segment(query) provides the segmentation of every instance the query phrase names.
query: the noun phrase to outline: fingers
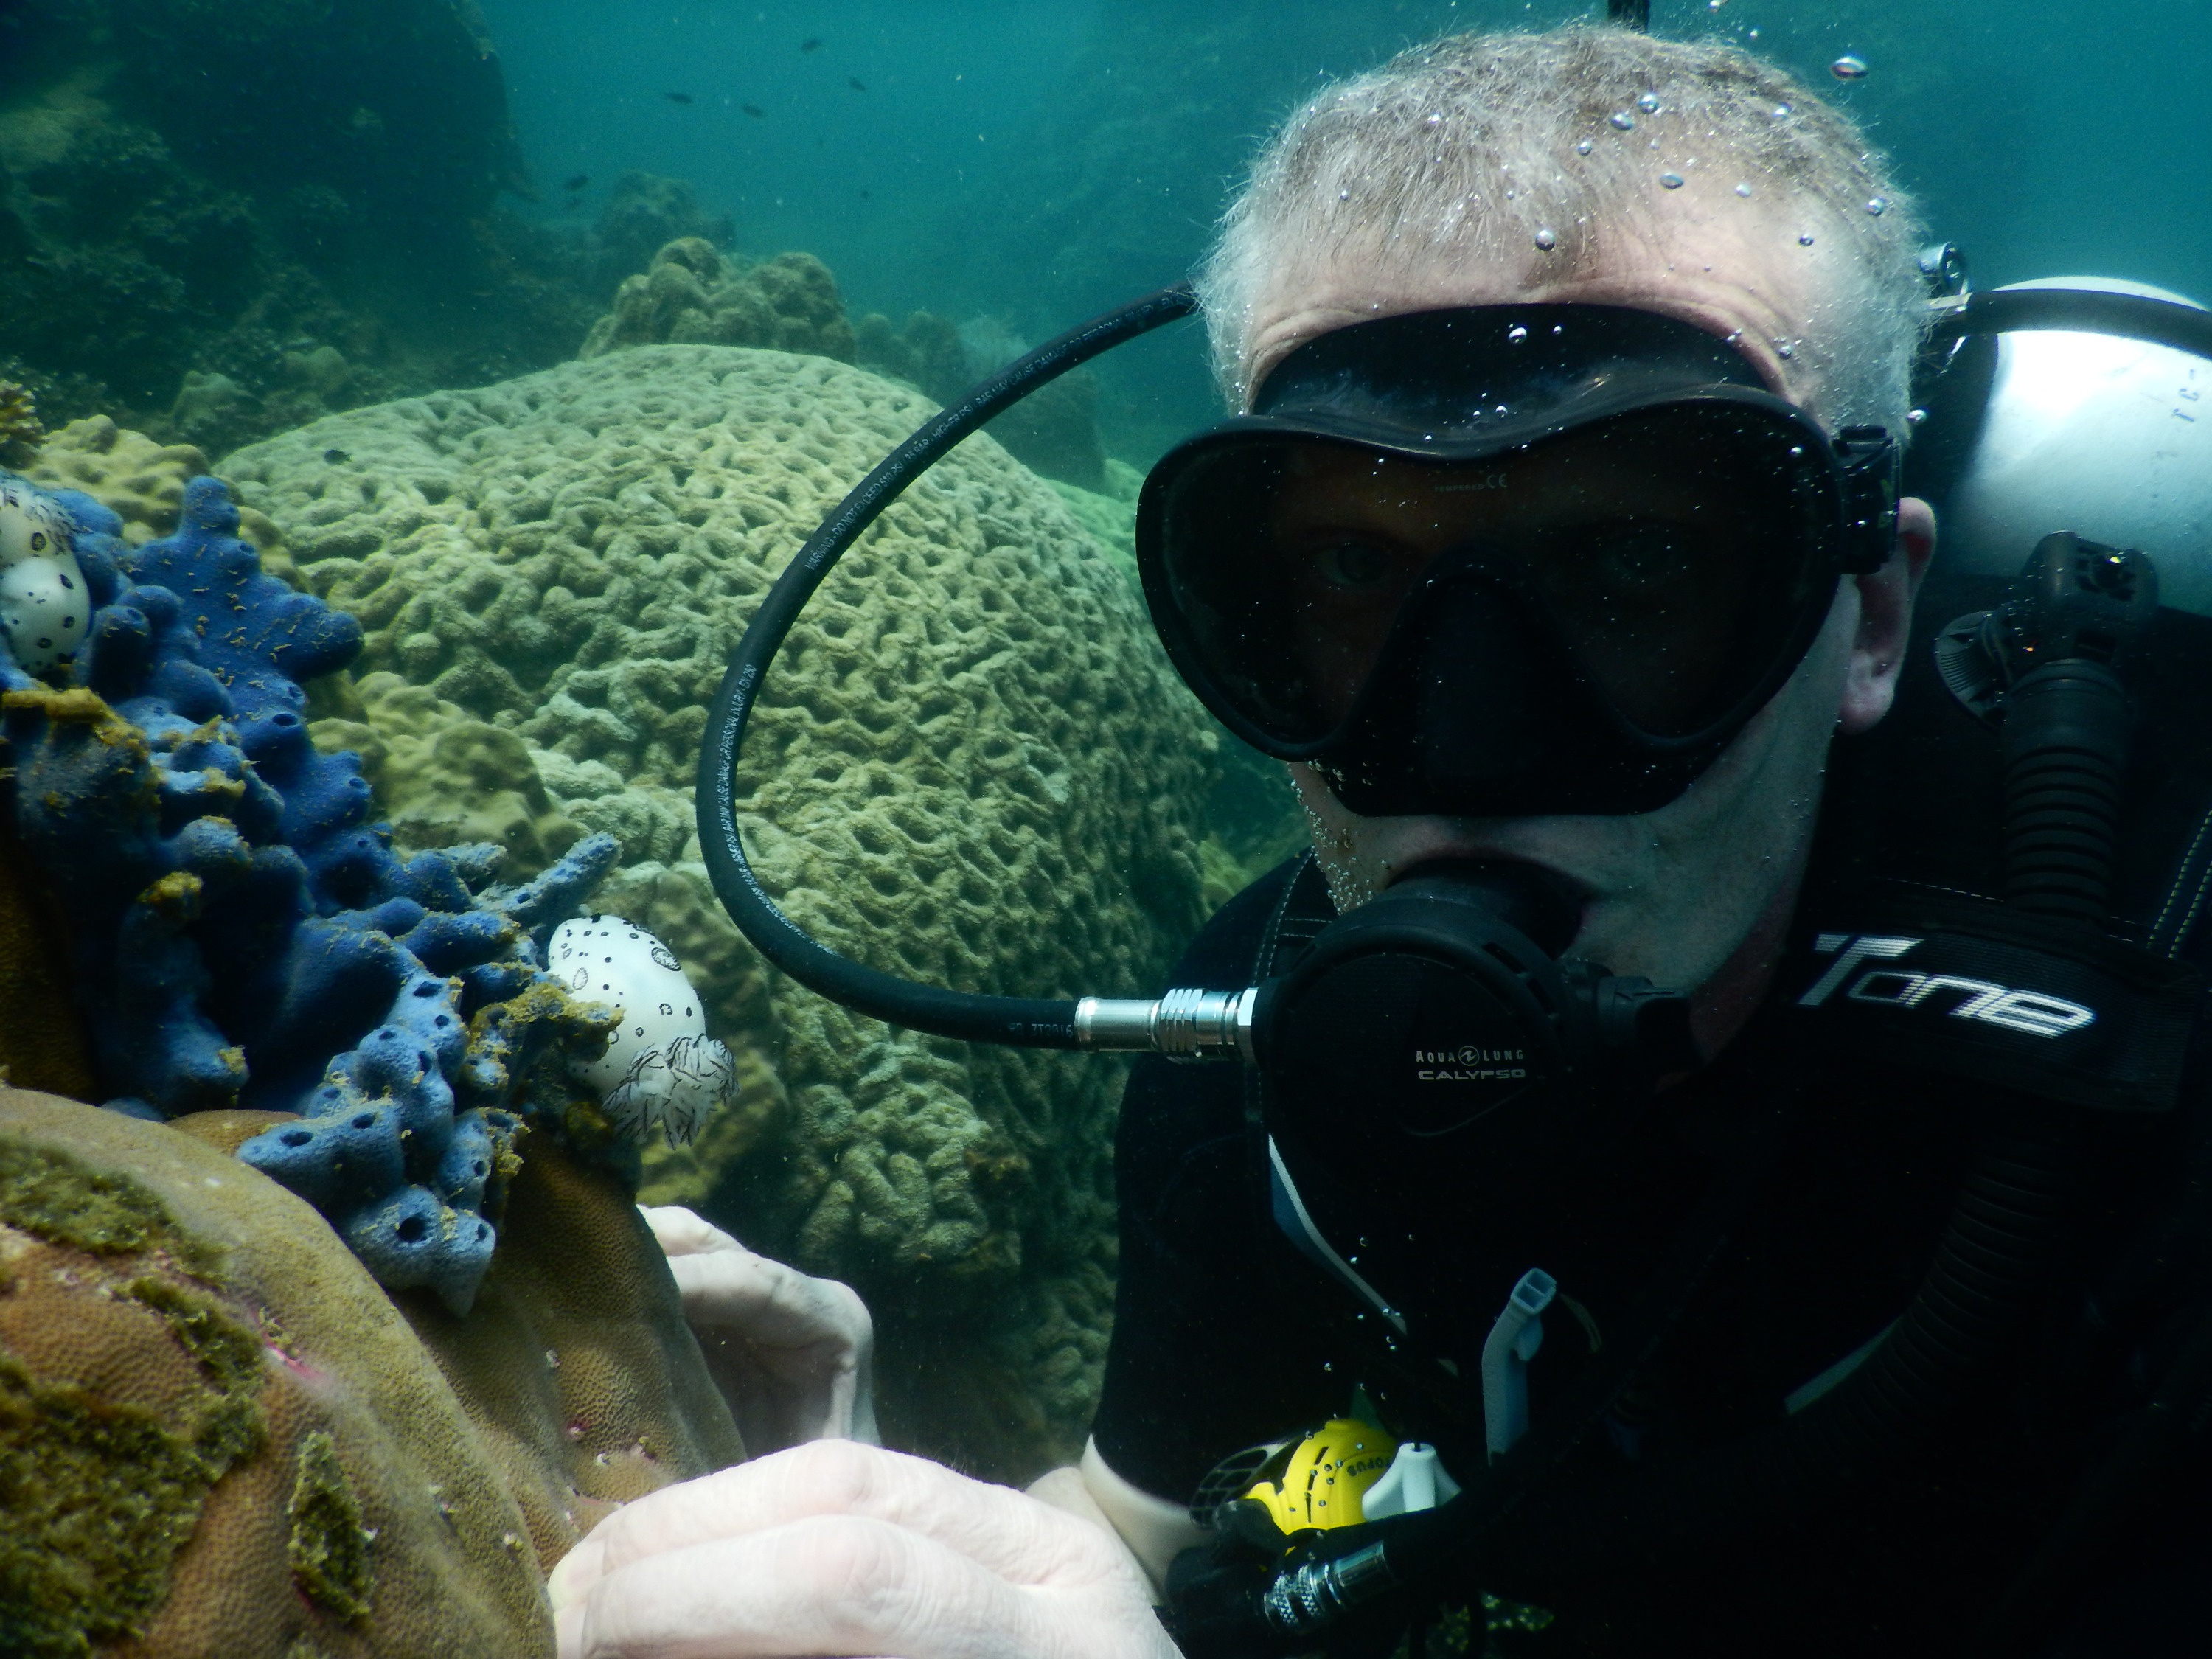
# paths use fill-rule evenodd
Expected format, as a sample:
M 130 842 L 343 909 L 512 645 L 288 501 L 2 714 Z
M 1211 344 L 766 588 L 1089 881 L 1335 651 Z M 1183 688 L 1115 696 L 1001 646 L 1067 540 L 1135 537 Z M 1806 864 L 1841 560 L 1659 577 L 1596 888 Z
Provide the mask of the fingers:
M 599 1583 L 591 1597 L 564 1608 L 556 1620 L 561 1659 L 746 1659 L 746 1656 L 897 1656 L 899 1659 L 1174 1659 L 1174 1652 L 1133 1579 L 1105 1585 L 1016 1586 L 934 1540 L 869 1518 L 823 1516 L 759 1535 L 722 1540 L 641 1560 Z
M 872 1322 L 857 1294 L 840 1282 L 813 1278 L 750 1252 L 731 1240 L 729 1247 L 671 1257 L 670 1263 L 687 1318 L 696 1324 L 733 1328 L 754 1342 L 770 1347 L 807 1347 L 830 1343 L 854 1358 L 872 1347 Z
M 665 1255 L 672 1259 L 726 1248 L 742 1250 L 744 1247 L 730 1235 L 709 1223 L 685 1206 L 638 1206 Z
M 988 1486 L 925 1461 L 842 1441 L 823 1441 L 782 1452 L 647 1495 L 609 1517 L 559 1564 L 548 1584 L 557 1609 L 580 1602 L 602 1580 L 647 1559 L 757 1535 L 815 1518 L 843 1516 L 881 1522 L 929 1540 L 1000 1578 L 1017 1584 L 1099 1579 L 1121 1571 L 1119 1554 L 1095 1528 L 1004 1487 Z

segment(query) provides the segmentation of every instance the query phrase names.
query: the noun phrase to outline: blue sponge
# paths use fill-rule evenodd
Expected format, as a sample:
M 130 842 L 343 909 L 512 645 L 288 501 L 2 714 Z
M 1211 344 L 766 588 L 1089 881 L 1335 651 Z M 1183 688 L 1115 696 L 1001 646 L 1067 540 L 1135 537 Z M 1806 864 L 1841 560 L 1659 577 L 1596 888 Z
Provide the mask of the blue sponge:
M 303 681 L 345 666 L 361 648 L 357 623 L 263 573 L 223 484 L 204 477 L 186 486 L 175 535 L 127 549 L 115 514 L 75 491 L 46 497 L 64 515 L 93 609 L 85 641 L 68 664 L 33 676 L 0 643 L 0 733 L 15 777 L 0 805 L 71 919 L 76 976 L 114 1108 L 161 1117 L 228 1104 L 301 1114 L 299 1121 L 247 1140 L 239 1155 L 321 1209 L 387 1286 L 430 1286 L 459 1312 L 465 1310 L 493 1252 L 503 1170 L 526 1115 L 555 1133 L 570 1051 L 603 1041 L 603 1019 L 554 996 L 533 933 L 575 908 L 617 857 L 611 837 L 591 836 L 532 882 L 498 888 L 495 847 L 397 855 L 356 755 L 318 753 L 308 735 Z M 529 1043 L 518 1047 L 501 1011 L 527 997 Z M 488 1013 L 480 1052 L 471 1054 L 470 1019 Z

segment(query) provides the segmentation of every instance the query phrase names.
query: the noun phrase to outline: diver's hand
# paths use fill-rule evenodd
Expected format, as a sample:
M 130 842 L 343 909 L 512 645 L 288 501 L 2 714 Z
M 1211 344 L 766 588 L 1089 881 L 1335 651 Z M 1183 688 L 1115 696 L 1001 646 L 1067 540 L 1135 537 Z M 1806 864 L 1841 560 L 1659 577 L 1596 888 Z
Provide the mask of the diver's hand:
M 688 1320 L 698 1337 L 711 1374 L 728 1402 L 750 1452 L 756 1456 L 816 1439 L 848 1438 L 874 1443 L 878 1438 L 870 1384 L 873 1327 L 860 1296 L 841 1282 L 813 1278 L 756 1254 L 686 1208 L 641 1207 L 670 1263 Z
M 557 1565 L 550 1582 L 562 1659 L 792 1659 L 797 1656 L 858 1656 L 884 1659 L 1176 1659 L 1132 1560 L 1108 1531 L 1008 1488 L 983 1484 L 926 1461 L 842 1441 L 823 1440 L 648 1494 L 608 1517 Z

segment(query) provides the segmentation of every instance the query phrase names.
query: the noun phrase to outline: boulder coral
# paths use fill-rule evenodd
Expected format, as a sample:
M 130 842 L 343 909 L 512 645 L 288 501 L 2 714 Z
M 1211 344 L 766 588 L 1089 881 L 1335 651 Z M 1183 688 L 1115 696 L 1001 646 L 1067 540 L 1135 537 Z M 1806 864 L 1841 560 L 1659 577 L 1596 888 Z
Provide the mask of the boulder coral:
M 624 347 L 651 343 L 703 343 L 764 347 L 853 361 L 855 338 L 831 273 L 819 259 L 804 252 L 787 252 L 753 265 L 722 253 L 706 238 L 677 238 L 658 250 L 646 271 L 623 278 L 609 313 L 594 324 L 579 354 L 587 359 Z
M 579 354 L 586 358 L 641 344 L 710 343 L 763 347 L 832 357 L 905 382 L 940 403 L 950 403 L 982 377 L 1028 349 L 999 325 L 986 319 L 966 329 L 927 312 L 913 312 L 902 329 L 878 313 L 849 321 L 830 270 L 811 254 L 790 252 L 750 265 L 694 234 L 673 239 L 658 249 L 645 270 L 623 278 L 611 310 L 592 326 Z M 1041 474 L 1094 492 L 1108 488 L 1107 459 L 1098 419 L 1098 386 L 1084 368 L 1046 384 L 989 423 L 988 430 L 1018 459 Z
M 246 500 L 278 523 L 310 587 L 362 622 L 365 670 L 395 673 L 526 744 L 555 804 L 580 823 L 617 836 L 627 853 L 594 902 L 664 938 L 695 975 L 717 1036 L 772 1059 L 790 1102 L 788 1128 L 734 1168 L 699 1167 L 712 1185 L 646 1188 L 655 1201 L 696 1201 L 753 1246 L 859 1286 L 879 1315 L 886 1431 L 895 1434 L 924 1376 L 904 1331 L 945 1331 L 945 1392 L 1027 1399 L 1032 1419 L 949 1447 L 1006 1473 L 1079 1445 L 1110 1312 L 1110 1120 L 1121 1077 L 1110 1061 L 952 1044 L 882 1027 L 768 975 L 722 917 L 698 862 L 690 799 L 706 702 L 768 581 L 824 513 L 931 409 L 910 390 L 824 359 L 714 346 L 641 346 L 494 386 L 355 410 L 238 453 L 226 464 Z M 1201 916 L 1198 815 L 1215 767 L 1216 738 L 1165 663 L 1128 583 L 1047 487 L 982 436 L 958 447 L 863 538 L 795 630 L 761 703 L 738 794 L 763 880 L 796 918 L 838 948 L 920 979 L 1044 994 L 1155 988 Z
M 45 1095 L 0 1088 L 0 1652 L 43 1659 L 113 1651 L 168 1659 L 550 1659 L 554 1645 L 543 1576 L 597 1519 L 628 1498 L 743 1458 L 744 1445 L 687 1328 L 668 1268 L 621 1185 L 550 1146 L 533 1149 L 513 1199 L 508 1243 L 466 1321 L 422 1292 L 388 1296 L 307 1205 L 229 1155 L 240 1140 L 276 1121 L 265 1114 L 221 1111 L 153 1124 Z

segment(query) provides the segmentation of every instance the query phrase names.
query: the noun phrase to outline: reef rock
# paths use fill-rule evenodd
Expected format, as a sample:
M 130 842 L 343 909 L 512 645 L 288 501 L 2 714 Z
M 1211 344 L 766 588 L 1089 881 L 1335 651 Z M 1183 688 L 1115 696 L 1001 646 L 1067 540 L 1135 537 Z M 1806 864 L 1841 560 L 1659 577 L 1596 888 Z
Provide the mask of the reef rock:
M 30 389 L 10 380 L 0 378 L 0 465 L 20 465 L 28 459 L 47 435 L 38 416 L 34 395 Z
M 704 1190 L 647 1186 L 653 1200 L 696 1202 L 752 1245 L 860 1287 L 880 1317 L 887 1431 L 927 1378 L 902 1359 L 902 1330 L 933 1325 L 957 1352 L 939 1377 L 996 1376 L 998 1395 L 1053 1401 L 1011 1438 L 1002 1424 L 952 1448 L 1000 1471 L 1079 1445 L 1110 1311 L 1112 1062 L 943 1042 L 867 1022 L 765 973 L 720 914 L 697 861 L 690 795 L 706 707 L 744 623 L 774 574 L 840 496 L 930 410 L 917 393 L 825 359 L 710 346 L 641 346 L 494 386 L 349 412 L 239 453 L 227 465 L 247 499 L 279 524 L 309 586 L 362 623 L 364 668 L 394 672 L 526 743 L 556 805 L 626 848 L 594 902 L 665 939 L 695 975 L 716 1036 L 772 1059 L 792 1106 L 788 1129 Z M 1214 766 L 1215 738 L 1166 665 L 1128 584 L 1048 488 L 983 437 L 955 450 L 847 558 L 791 637 L 757 715 L 738 795 L 762 880 L 797 919 L 840 950 L 923 980 L 1042 994 L 1155 988 L 1200 918 L 1196 817 Z
M 669 1270 L 625 1193 L 551 1147 L 535 1148 L 511 1208 L 510 1239 L 474 1313 L 465 1322 L 421 1294 L 389 1298 L 314 1212 L 228 1152 L 272 1120 L 255 1113 L 210 1113 L 159 1126 L 46 1096 L 0 1088 L 0 1651 L 36 1659 L 113 1651 L 165 1659 L 533 1659 L 554 1650 L 543 1574 L 615 1504 L 742 1458 L 744 1448 L 686 1327 Z

